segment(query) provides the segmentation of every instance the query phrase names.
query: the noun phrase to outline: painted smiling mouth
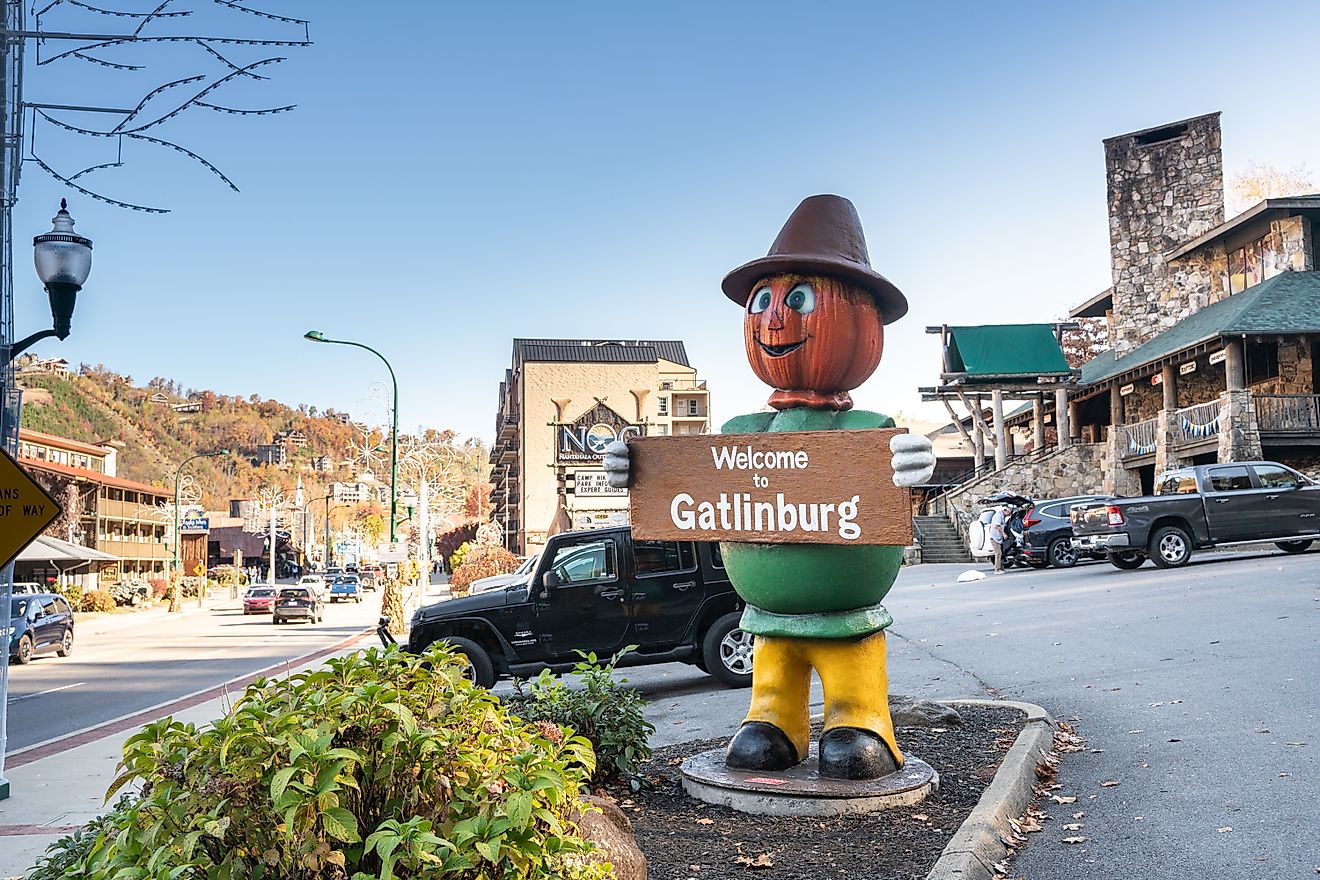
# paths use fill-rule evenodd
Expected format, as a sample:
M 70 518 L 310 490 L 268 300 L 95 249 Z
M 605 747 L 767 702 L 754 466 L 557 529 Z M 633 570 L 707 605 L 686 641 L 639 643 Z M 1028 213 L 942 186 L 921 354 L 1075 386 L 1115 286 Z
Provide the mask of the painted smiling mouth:
M 780 345 L 770 345 L 758 340 L 758 344 L 763 351 L 768 355 L 772 357 L 782 357 L 802 347 L 806 343 L 806 338 L 797 342 Z

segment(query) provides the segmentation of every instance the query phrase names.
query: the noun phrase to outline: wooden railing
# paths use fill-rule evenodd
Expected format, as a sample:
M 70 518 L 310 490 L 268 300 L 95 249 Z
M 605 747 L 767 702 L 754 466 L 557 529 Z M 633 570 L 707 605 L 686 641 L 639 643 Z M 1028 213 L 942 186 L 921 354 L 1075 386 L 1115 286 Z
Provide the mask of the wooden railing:
M 1135 458 L 1154 454 L 1156 449 L 1157 419 L 1149 419 L 1140 422 L 1118 426 L 1120 441 L 1120 457 L 1124 459 Z
M 1172 427 L 1173 445 L 1177 447 L 1203 443 L 1218 436 L 1221 424 L 1221 403 L 1216 400 L 1176 410 Z
M 1294 432 L 1299 433 L 1320 431 L 1320 395 L 1254 394 L 1253 398 L 1258 426 L 1261 431 L 1289 433 Z

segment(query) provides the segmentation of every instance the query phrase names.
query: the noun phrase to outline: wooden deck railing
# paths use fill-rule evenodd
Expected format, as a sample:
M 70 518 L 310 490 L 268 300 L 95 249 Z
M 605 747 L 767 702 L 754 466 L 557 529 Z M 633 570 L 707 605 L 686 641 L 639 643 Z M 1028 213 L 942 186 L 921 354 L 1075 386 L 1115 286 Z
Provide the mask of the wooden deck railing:
M 1120 446 L 1120 457 L 1124 459 L 1135 458 L 1154 454 L 1156 447 L 1157 419 L 1149 419 L 1139 422 L 1119 426 Z
M 1182 446 L 1198 444 L 1217 437 L 1221 426 L 1221 403 L 1216 400 L 1177 410 L 1172 428 L 1174 446 Z
M 1253 398 L 1259 430 L 1263 431 L 1283 433 L 1300 433 L 1320 431 L 1320 395 L 1274 394 L 1254 394 Z

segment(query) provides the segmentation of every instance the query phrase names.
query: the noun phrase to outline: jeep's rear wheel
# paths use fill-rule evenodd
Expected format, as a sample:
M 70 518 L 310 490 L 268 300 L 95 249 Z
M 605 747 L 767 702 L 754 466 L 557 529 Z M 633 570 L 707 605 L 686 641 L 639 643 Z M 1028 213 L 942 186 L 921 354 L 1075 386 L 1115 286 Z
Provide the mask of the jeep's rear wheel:
M 718 618 L 707 631 L 703 641 L 702 652 L 705 665 L 710 674 L 729 687 L 740 688 L 749 687 L 752 682 L 753 654 L 753 635 L 740 628 L 741 613 L 733 612 Z
M 456 648 L 468 661 L 467 672 L 468 680 L 480 687 L 489 688 L 495 684 L 495 674 L 492 660 L 486 650 L 474 641 L 460 637 L 446 637 L 441 641 Z

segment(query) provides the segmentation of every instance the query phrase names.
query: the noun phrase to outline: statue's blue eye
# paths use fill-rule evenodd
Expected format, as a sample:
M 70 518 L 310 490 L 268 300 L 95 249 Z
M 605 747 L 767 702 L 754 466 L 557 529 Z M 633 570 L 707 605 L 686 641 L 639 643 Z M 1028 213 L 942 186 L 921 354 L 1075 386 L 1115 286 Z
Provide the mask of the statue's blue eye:
M 772 290 L 768 287 L 763 287 L 755 292 L 749 302 L 749 312 L 753 314 L 762 313 L 768 309 L 772 298 Z
M 813 311 L 815 306 L 815 298 L 814 291 L 809 284 L 798 284 L 791 290 L 786 298 L 785 302 L 788 307 L 801 314 L 807 314 Z

